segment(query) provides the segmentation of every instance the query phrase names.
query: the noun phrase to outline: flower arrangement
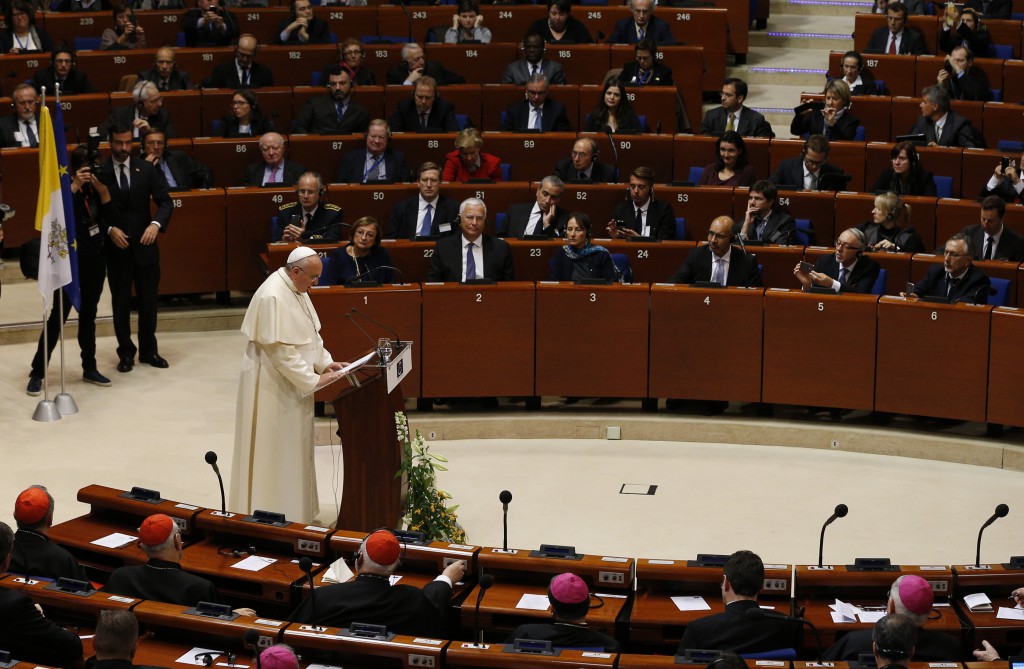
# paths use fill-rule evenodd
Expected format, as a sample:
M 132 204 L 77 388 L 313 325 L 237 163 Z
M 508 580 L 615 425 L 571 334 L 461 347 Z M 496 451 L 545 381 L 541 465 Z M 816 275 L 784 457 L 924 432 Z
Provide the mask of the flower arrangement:
M 463 544 L 466 540 L 466 535 L 456 516 L 458 505 L 447 507 L 446 500 L 452 499 L 450 494 L 436 488 L 436 471 L 448 471 L 443 463 L 449 462 L 445 457 L 429 452 L 429 446 L 418 429 L 411 438 L 407 418 L 404 412 L 395 412 L 395 419 L 397 436 L 403 447 L 402 465 L 396 476 L 406 476 L 407 488 L 404 504 L 404 521 L 408 530 L 423 532 L 428 540 Z

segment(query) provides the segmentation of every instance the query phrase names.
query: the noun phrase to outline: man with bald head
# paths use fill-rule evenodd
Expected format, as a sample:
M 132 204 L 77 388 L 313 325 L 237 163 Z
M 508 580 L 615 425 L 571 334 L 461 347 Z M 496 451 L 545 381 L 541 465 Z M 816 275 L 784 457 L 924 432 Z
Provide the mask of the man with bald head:
M 226 88 L 230 89 L 249 88 L 258 88 L 274 86 L 274 79 L 272 71 L 267 67 L 255 61 L 258 50 L 258 42 L 256 36 L 249 34 L 243 34 L 239 38 L 235 48 L 235 56 L 232 60 L 217 65 L 213 70 L 209 78 L 202 83 L 205 88 Z
M 849 228 L 842 232 L 837 240 L 835 253 L 820 256 L 816 262 L 814 270 L 809 272 L 802 271 L 802 263 L 797 263 L 793 273 L 805 291 L 813 286 L 828 289 L 835 292 L 870 293 L 879 275 L 880 267 L 870 256 L 865 256 L 866 240 L 864 233 L 856 228 Z
M 712 221 L 708 234 L 708 243 L 692 250 L 676 273 L 669 279 L 669 283 L 688 284 L 699 282 L 714 282 L 724 286 L 759 287 L 764 284 L 755 258 L 740 248 L 731 246 L 735 235 L 735 223 L 730 216 L 720 216 Z
M 581 182 L 608 183 L 615 181 L 614 168 L 599 162 L 596 159 L 599 153 L 598 143 L 592 138 L 579 138 L 574 144 L 569 158 L 559 161 L 556 165 L 555 174 L 564 181 L 572 183 Z
M 165 46 L 158 49 L 155 55 L 153 67 L 149 69 L 138 73 L 138 79 L 152 81 L 161 92 L 181 90 L 189 90 L 193 87 L 187 72 L 177 69 L 175 53 L 170 47 Z
M 246 171 L 242 185 L 255 187 L 290 186 L 297 185 L 299 179 L 306 170 L 304 166 L 285 159 L 285 142 L 283 136 L 275 132 L 270 132 L 260 136 L 259 145 L 262 161 L 248 165 Z
M 322 261 L 310 247 L 298 247 L 288 256 L 287 264 L 271 274 L 252 297 L 241 328 L 248 342 L 243 358 L 237 403 L 234 456 L 230 482 L 230 508 L 248 513 L 257 508 L 284 513 L 290 521 L 307 523 L 313 521 L 319 509 L 315 477 L 312 411 L 314 391 L 340 378 L 342 363 L 334 362 L 320 335 L 320 321 L 308 294 L 322 273 Z

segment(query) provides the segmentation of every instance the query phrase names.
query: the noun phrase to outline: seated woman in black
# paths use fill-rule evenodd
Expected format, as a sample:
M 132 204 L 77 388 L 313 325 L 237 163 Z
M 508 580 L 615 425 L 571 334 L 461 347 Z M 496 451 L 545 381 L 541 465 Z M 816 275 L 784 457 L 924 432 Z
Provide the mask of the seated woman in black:
M 512 643 L 517 639 L 549 640 L 553 649 L 567 648 L 618 653 L 621 645 L 613 638 L 600 632 L 587 628 L 585 619 L 590 606 L 590 594 L 586 583 L 577 575 L 570 573 L 563 573 L 554 577 L 549 583 L 548 596 L 554 618 L 553 622 L 523 624 L 516 628 L 506 639 L 506 643 Z
M 917 253 L 925 252 L 923 241 L 914 228 L 908 225 L 911 214 L 911 207 L 892 191 L 875 196 L 872 214 L 872 221 L 863 223 L 856 227 L 864 233 L 866 246 L 873 251 Z
M 54 45 L 48 34 L 41 28 L 36 26 L 35 10 L 32 4 L 24 0 L 15 0 L 8 4 L 4 14 L 6 29 L 0 32 L 0 53 L 9 54 L 45 52 L 51 51 Z
M 640 121 L 628 100 L 624 95 L 622 85 L 616 80 L 611 80 L 605 83 L 598 106 L 587 115 L 584 124 L 584 132 L 643 132 Z
M 603 279 L 616 280 L 615 264 L 606 248 L 591 243 L 592 226 L 588 215 L 581 212 L 573 212 L 567 221 L 565 234 L 567 243 L 552 259 L 550 267 L 550 281 L 573 281 L 583 279 Z
M 850 114 L 851 96 L 849 85 L 842 79 L 835 79 L 828 82 L 823 90 L 824 98 L 824 109 L 819 111 L 811 109 L 795 116 L 791 124 L 790 132 L 797 136 L 823 134 L 831 141 L 851 141 L 855 139 L 856 132 L 860 123 L 858 119 Z
M 716 141 L 716 161 L 705 167 L 699 185 L 738 187 L 748 187 L 754 184 L 757 180 L 755 168 L 749 164 L 744 140 L 740 134 L 734 131 L 726 131 Z
M 529 28 L 525 34 L 539 34 L 546 43 L 563 44 L 584 44 L 595 43 L 585 24 L 571 15 L 572 0 L 548 0 L 548 18 L 537 19 Z
M 320 285 L 342 285 L 356 280 L 363 281 L 373 281 L 384 284 L 393 282 L 392 264 L 389 252 L 381 246 L 382 233 L 377 220 L 369 215 L 356 220 L 352 227 L 350 242 L 331 253 L 319 282 Z
M 220 121 L 220 136 L 227 138 L 252 137 L 259 137 L 265 133 L 273 131 L 274 125 L 272 121 L 264 116 L 256 95 L 251 89 L 239 89 L 233 93 L 231 105 L 231 113 L 222 117 Z
M 937 197 L 937 192 L 933 174 L 921 168 L 919 155 L 913 143 L 909 141 L 904 141 L 896 144 L 891 151 L 892 166 L 884 169 L 872 187 L 871 192 L 881 192 L 890 191 L 900 196 L 915 195 Z

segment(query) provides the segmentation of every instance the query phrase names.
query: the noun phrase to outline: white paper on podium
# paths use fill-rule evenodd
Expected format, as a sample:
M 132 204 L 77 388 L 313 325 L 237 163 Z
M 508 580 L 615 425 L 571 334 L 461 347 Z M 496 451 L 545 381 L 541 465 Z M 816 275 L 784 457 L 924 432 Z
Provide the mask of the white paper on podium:
M 358 370 L 377 354 L 374 350 L 344 367 L 338 372 L 333 380 L 323 384 L 317 385 L 314 391 L 315 392 L 336 382 L 345 376 Z

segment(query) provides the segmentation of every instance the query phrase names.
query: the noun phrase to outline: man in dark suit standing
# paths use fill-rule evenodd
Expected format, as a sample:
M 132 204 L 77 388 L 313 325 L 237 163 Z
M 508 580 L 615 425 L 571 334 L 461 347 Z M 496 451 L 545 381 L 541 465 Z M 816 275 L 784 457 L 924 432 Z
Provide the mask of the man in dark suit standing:
M 354 86 L 349 72 L 340 66 L 335 66 L 329 70 L 327 86 L 329 94 L 311 98 L 304 104 L 299 114 L 292 124 L 294 132 L 308 134 L 346 134 L 366 131 L 370 120 L 368 110 L 351 100 Z
M 564 132 L 572 130 L 563 103 L 548 98 L 549 83 L 543 74 L 532 75 L 526 85 L 525 99 L 508 107 L 505 111 L 500 130 L 512 132 L 537 131 L 544 132 Z
M 980 304 L 987 304 L 991 286 L 990 278 L 973 265 L 975 250 L 971 238 L 958 232 L 947 240 L 944 247 L 943 264 L 932 264 L 929 268 L 926 276 L 915 284 L 913 296 L 901 294 L 911 300 L 927 296 L 945 297 L 951 302 L 962 302 Z
M 571 182 L 582 182 L 607 183 L 615 181 L 615 171 L 613 167 L 600 163 L 596 159 L 599 153 L 599 146 L 595 139 L 587 137 L 578 139 L 574 144 L 570 157 L 559 161 L 555 168 L 555 174 L 564 181 Z
M 205 88 L 227 88 L 231 89 L 268 87 L 274 85 L 274 77 L 270 69 L 254 60 L 258 52 L 258 44 L 256 36 L 246 34 L 239 37 L 235 50 L 235 57 L 230 61 L 217 65 L 213 70 L 209 78 L 202 83 Z
M 774 184 L 788 186 L 803 190 L 828 191 L 842 190 L 847 181 L 843 170 L 827 161 L 830 149 L 829 139 L 822 135 L 812 135 L 805 142 L 800 156 L 783 160 L 769 179 Z
M 161 232 L 166 232 L 172 212 L 172 204 L 164 176 L 147 161 L 131 157 L 133 135 L 131 126 L 116 123 L 109 130 L 111 156 L 105 164 L 101 178 L 110 191 L 114 207 L 110 218 L 108 256 L 108 279 L 111 292 L 114 326 L 118 344 L 118 372 L 132 371 L 137 350 L 140 361 L 161 369 L 168 367 L 168 362 L 159 355 L 156 336 L 158 293 L 160 271 L 157 238 Z M 138 298 L 138 327 L 139 345 L 137 349 L 131 338 L 130 307 L 133 284 Z M 151 202 L 157 206 L 155 216 L 150 215 Z
M 669 204 L 654 199 L 653 193 L 654 171 L 648 166 L 637 166 L 630 175 L 628 186 L 628 200 L 617 205 L 613 211 L 612 218 L 607 227 L 607 232 L 614 238 L 648 237 L 663 240 L 675 239 L 675 219 L 673 210 Z
M 412 85 L 422 76 L 430 76 L 440 85 L 464 84 L 466 80 L 460 75 L 446 70 L 440 62 L 432 61 L 428 63 L 425 59 L 422 47 L 414 42 L 406 44 L 401 51 L 402 63 L 394 68 L 389 69 L 387 73 L 387 85 Z
M 165 46 L 156 51 L 153 68 L 138 73 L 138 79 L 152 81 L 161 92 L 165 91 L 188 90 L 193 89 L 188 73 L 177 69 L 175 55 L 173 49 Z
M 536 202 L 511 204 L 507 214 L 505 236 L 518 238 L 533 237 L 564 237 L 564 231 L 569 218 L 570 212 L 558 207 L 565 185 L 559 177 L 551 175 L 544 178 L 538 186 L 536 192 Z
M 687 284 L 712 281 L 725 286 L 758 287 L 763 285 L 761 276 L 756 259 L 744 250 L 732 246 L 735 224 L 731 217 L 722 216 L 713 220 L 709 229 L 707 245 L 697 247 L 689 253 L 683 264 L 669 279 L 668 283 Z
M 631 0 L 630 5 L 632 17 L 618 20 L 607 42 L 611 44 L 635 44 L 644 39 L 651 39 L 661 45 L 675 45 L 676 41 L 672 34 L 668 23 L 654 15 L 654 0 Z
M 285 159 L 284 139 L 279 133 L 270 132 L 261 136 L 259 145 L 262 157 L 262 161 L 247 166 L 242 185 L 248 187 L 292 186 L 297 184 L 299 178 L 306 170 L 304 166 Z
M 416 170 L 419 195 L 399 201 L 392 210 L 387 235 L 388 239 L 415 239 L 419 237 L 435 237 L 449 235 L 458 229 L 458 203 L 440 194 L 441 168 L 436 162 L 424 162 Z
M 545 51 L 545 42 L 542 36 L 538 34 L 530 34 L 525 37 L 522 44 L 524 59 L 519 59 L 507 65 L 503 74 L 501 83 L 506 84 L 525 85 L 533 74 L 543 74 L 550 83 L 557 85 L 566 84 L 564 72 L 560 63 L 543 59 Z
M 34 88 L 30 85 L 22 83 L 15 88 L 12 94 L 12 102 L 13 112 L 9 115 L 0 118 L 0 148 L 8 148 L 21 147 L 29 148 L 38 147 L 38 119 L 39 97 Z
M 509 245 L 503 240 L 483 234 L 487 211 L 485 203 L 477 198 L 468 198 L 461 203 L 459 211 L 461 234 L 453 234 L 441 239 L 436 243 L 427 278 L 428 282 L 456 282 L 483 279 L 499 281 L 514 281 L 513 262 Z
M 619 75 L 618 80 L 621 85 L 628 87 L 661 86 L 674 86 L 671 68 L 657 61 L 657 43 L 648 37 L 635 44 L 635 60 L 627 63 L 623 67 Z
M 437 83 L 432 77 L 424 76 L 418 79 L 413 87 L 413 96 L 399 101 L 389 123 L 391 130 L 397 132 L 424 132 L 428 131 L 445 132 L 454 132 L 458 130 L 454 105 L 438 96 Z
M 740 234 L 747 240 L 767 244 L 791 245 L 796 244 L 796 224 L 792 217 L 783 212 L 775 212 L 773 208 L 777 200 L 777 187 L 771 181 L 761 180 L 749 188 L 748 205 Z
M 836 243 L 836 250 L 834 254 L 820 256 L 816 262 L 814 271 L 804 272 L 801 268 L 801 263 L 797 263 L 793 273 L 805 291 L 814 286 L 830 289 L 835 292 L 846 292 L 866 294 L 870 293 L 880 272 L 880 267 L 870 256 L 864 255 L 866 240 L 863 232 L 855 228 L 849 228 L 841 233 Z
M 970 121 L 950 109 L 950 100 L 947 92 L 937 85 L 925 88 L 922 93 L 922 99 L 920 104 L 921 114 L 909 134 L 923 134 L 928 145 L 935 146 L 973 148 L 985 148 L 984 140 L 975 130 Z
M 200 163 L 183 151 L 169 151 L 166 147 L 166 137 L 162 130 L 152 129 L 141 136 L 144 153 L 143 158 L 157 168 L 164 176 L 170 191 L 178 191 L 213 187 L 213 176 L 210 168 Z
M 142 80 L 137 82 L 132 92 L 132 106 L 116 108 L 112 111 L 100 129 L 100 136 L 106 136 L 110 127 L 119 124 L 127 124 L 132 128 L 133 136 L 139 138 L 151 129 L 161 130 L 166 137 L 173 138 L 176 133 L 168 111 L 162 108 L 162 96 L 155 83 L 146 80 Z
M 239 34 L 238 26 L 233 16 L 221 5 L 219 0 L 198 0 L 197 7 L 186 12 L 181 21 L 187 47 L 222 47 L 231 45 Z
M 334 183 L 387 183 L 404 182 L 408 180 L 408 170 L 404 153 L 390 148 L 390 129 L 387 121 L 376 119 L 370 122 L 366 136 L 366 146 L 343 155 L 338 162 Z
M 51 54 L 51 63 L 49 67 L 36 70 L 32 78 L 32 85 L 39 94 L 44 86 L 48 95 L 53 95 L 56 90 L 56 84 L 60 83 L 61 97 L 65 96 L 97 92 L 85 74 L 76 68 L 76 54 L 72 48 L 63 43 L 55 48 Z
M 744 136 L 766 137 L 770 138 L 776 136 L 769 122 L 758 112 L 743 105 L 748 93 L 748 86 L 744 80 L 736 78 L 727 78 L 723 84 L 720 95 L 721 106 L 709 110 L 704 117 L 701 128 L 701 133 L 707 135 L 720 135 L 728 130 L 733 130 Z
M 906 27 L 908 12 L 907 6 L 901 2 L 891 2 L 885 9 L 887 25 L 874 29 L 864 53 L 900 55 L 921 55 L 926 53 L 926 45 L 922 35 L 915 30 Z
M 960 232 L 971 240 L 974 251 L 974 260 L 1008 260 L 1014 262 L 1024 262 L 1024 238 L 1004 225 L 1006 203 L 1002 198 L 993 195 L 985 198 L 980 205 L 981 223 L 976 225 L 967 226 Z

